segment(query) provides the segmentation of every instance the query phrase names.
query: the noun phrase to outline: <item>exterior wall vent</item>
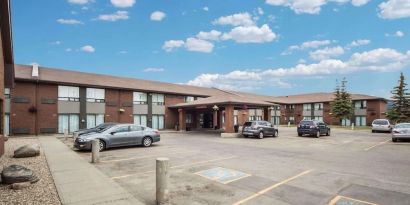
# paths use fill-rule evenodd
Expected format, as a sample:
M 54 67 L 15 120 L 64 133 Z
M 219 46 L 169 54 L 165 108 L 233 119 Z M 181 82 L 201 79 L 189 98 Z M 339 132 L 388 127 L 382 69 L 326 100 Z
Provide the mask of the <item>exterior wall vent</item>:
M 38 78 L 39 76 L 39 65 L 35 63 L 33 64 L 32 65 L 32 77 L 34 78 Z

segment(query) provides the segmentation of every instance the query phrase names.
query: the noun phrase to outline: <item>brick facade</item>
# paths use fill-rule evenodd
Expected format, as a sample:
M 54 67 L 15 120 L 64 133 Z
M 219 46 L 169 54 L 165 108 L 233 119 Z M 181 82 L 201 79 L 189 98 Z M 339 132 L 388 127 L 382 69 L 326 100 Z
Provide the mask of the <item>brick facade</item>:
M 184 96 L 170 95 L 165 95 L 165 107 L 166 105 L 165 112 L 165 128 L 168 129 L 174 129 L 178 121 L 178 115 L 179 117 L 178 110 L 176 109 L 171 109 L 167 107 L 173 105 L 180 103 L 184 103 L 185 99 Z
M 1 157 L 4 153 L 4 142 L 3 133 L 4 133 L 3 129 L 4 109 L 4 77 L 5 63 L 3 49 L 2 35 L 0 31 L 0 119 L 0 144 L 0 155 Z

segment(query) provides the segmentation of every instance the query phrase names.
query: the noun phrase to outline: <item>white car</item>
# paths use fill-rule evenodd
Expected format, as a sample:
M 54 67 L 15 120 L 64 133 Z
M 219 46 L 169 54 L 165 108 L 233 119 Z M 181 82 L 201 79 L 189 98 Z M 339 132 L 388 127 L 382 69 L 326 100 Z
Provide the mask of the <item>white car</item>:
M 372 122 L 372 133 L 377 132 L 391 132 L 392 128 L 393 127 L 389 121 L 390 120 L 384 119 L 377 119 Z
M 410 139 L 410 123 L 401 123 L 396 125 L 395 125 L 392 131 L 392 141 L 395 142 L 396 142 L 401 139 Z

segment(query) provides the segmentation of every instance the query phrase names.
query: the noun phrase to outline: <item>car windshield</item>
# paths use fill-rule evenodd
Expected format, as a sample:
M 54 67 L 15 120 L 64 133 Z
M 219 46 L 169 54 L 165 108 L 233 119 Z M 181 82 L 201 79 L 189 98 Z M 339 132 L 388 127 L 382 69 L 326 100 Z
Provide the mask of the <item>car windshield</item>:
M 300 124 L 303 125 L 314 125 L 314 122 L 312 121 L 301 121 Z
M 105 131 L 115 125 L 113 124 L 102 124 L 96 127 L 96 128 L 100 133 Z
M 388 121 L 386 120 L 376 120 L 372 123 L 374 124 L 381 125 L 388 125 Z
M 246 122 L 245 121 L 244 126 L 250 126 L 254 123 L 252 122 Z
M 398 124 L 394 127 L 397 128 L 410 128 L 410 124 Z

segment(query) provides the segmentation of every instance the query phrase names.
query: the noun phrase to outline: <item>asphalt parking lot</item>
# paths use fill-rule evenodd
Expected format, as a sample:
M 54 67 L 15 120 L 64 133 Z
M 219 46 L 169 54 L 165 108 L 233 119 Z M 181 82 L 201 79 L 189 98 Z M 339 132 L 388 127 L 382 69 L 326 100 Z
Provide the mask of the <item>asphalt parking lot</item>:
M 114 180 L 136 197 L 147 204 L 155 204 L 155 157 L 166 157 L 170 158 L 170 177 L 169 181 L 170 203 L 191 205 L 198 204 L 299 204 L 310 205 L 327 204 L 347 205 L 384 204 L 388 205 L 401 204 L 406 205 L 410 204 L 410 142 L 393 143 L 389 133 L 371 133 L 365 130 L 355 131 L 333 128 L 331 136 L 318 138 L 308 137 L 297 137 L 296 128 L 279 127 L 279 137 L 259 139 L 245 138 L 220 138 L 218 134 L 193 132 L 183 133 L 162 133 L 160 142 L 148 148 L 134 147 L 111 149 L 101 153 L 101 163 L 97 164 L 97 168 Z M 90 152 L 77 152 L 89 161 Z

